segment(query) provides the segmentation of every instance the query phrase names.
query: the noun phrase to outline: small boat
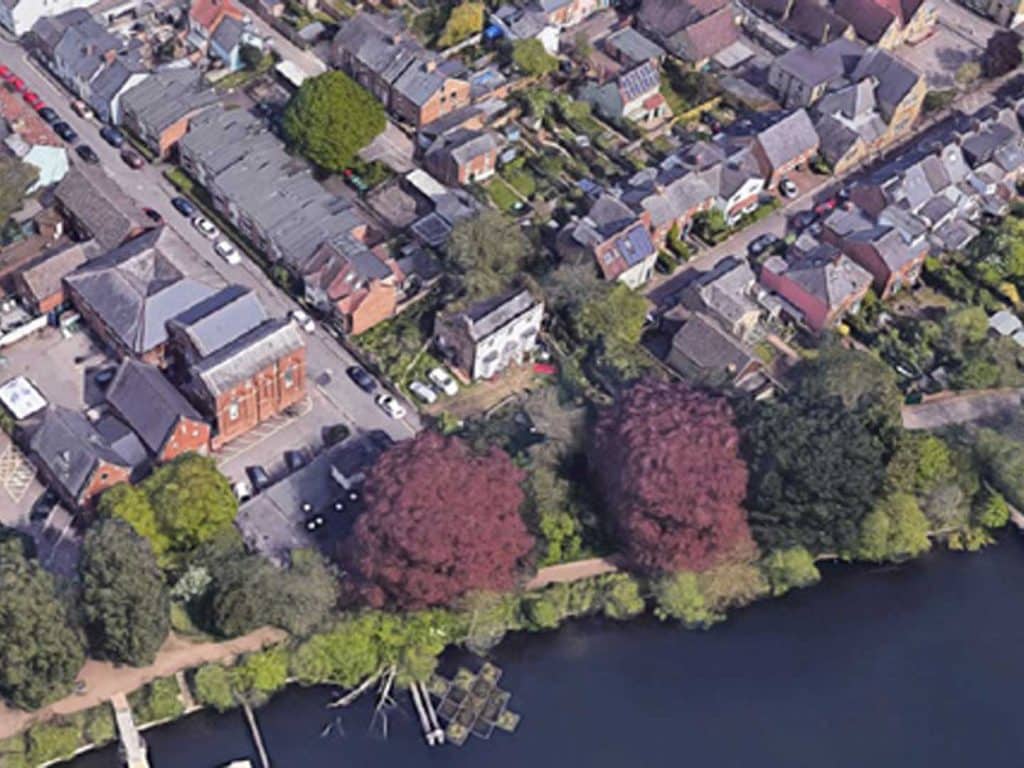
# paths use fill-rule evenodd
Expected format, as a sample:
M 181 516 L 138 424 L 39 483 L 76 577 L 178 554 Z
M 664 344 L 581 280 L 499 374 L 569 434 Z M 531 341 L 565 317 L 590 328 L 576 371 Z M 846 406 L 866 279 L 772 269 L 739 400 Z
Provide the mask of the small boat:
M 252 764 L 250 760 L 236 760 L 227 764 L 222 768 L 253 768 Z

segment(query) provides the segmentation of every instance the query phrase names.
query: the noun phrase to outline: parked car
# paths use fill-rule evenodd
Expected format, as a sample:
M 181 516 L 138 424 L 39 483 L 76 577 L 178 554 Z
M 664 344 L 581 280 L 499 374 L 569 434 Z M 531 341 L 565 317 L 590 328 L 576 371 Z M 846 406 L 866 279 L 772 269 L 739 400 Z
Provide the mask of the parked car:
M 291 319 L 302 329 L 307 333 L 311 333 L 315 331 L 316 325 L 306 312 L 300 309 L 296 309 L 291 312 Z
M 290 472 L 295 472 L 308 464 L 308 457 L 303 451 L 297 450 L 291 450 L 285 452 L 284 456 L 286 464 Z
M 798 231 L 802 231 L 806 229 L 816 222 L 818 217 L 818 214 L 811 210 L 799 212 L 792 217 L 791 222 L 794 228 Z
M 376 397 L 375 402 L 387 415 L 396 420 L 406 417 L 406 409 L 390 393 L 382 393 Z
M 22 95 L 23 100 L 32 107 L 42 103 L 42 98 L 35 92 L 27 89 Z
M 94 375 L 94 380 L 99 387 L 104 387 L 110 383 L 116 374 L 117 369 L 112 367 L 101 370 Z
M 59 116 L 53 108 L 46 106 L 44 106 L 38 110 L 38 113 L 45 123 L 52 125 L 59 120 Z
M 218 238 L 219 232 L 215 226 L 209 220 L 202 216 L 196 216 L 192 221 L 193 226 L 206 238 L 212 240 Z
M 269 475 L 263 467 L 259 465 L 254 465 L 246 468 L 245 472 L 255 490 L 259 492 L 264 490 L 273 484 Z
M 316 515 L 306 519 L 306 527 L 308 531 L 315 532 L 324 526 L 326 521 L 322 515 Z
M 99 164 L 100 159 L 93 149 L 88 144 L 79 144 L 75 149 L 76 154 L 84 161 L 90 164 Z
M 133 149 L 126 148 L 121 151 L 120 156 L 123 162 L 131 168 L 136 170 L 140 169 L 145 165 L 145 161 L 141 155 Z
M 768 233 L 759 236 L 748 244 L 748 253 L 752 256 L 757 256 L 774 246 L 779 240 L 775 235 Z
M 350 366 L 346 372 L 349 377 L 359 388 L 368 393 L 372 393 L 377 387 L 377 383 L 367 371 L 359 366 Z
M 237 481 L 232 487 L 234 493 L 239 503 L 243 503 L 252 498 L 253 494 L 251 486 L 246 481 Z
M 27 86 L 23 79 L 17 76 L 13 76 L 7 81 L 17 93 L 23 93 L 27 90 Z
M 191 217 L 196 213 L 197 209 L 189 200 L 183 197 L 175 197 L 171 199 L 172 206 L 182 215 Z
M 791 198 L 796 196 L 799 190 L 796 184 L 788 178 L 784 177 L 779 184 L 779 190 L 783 197 Z
M 13 74 L 8 66 L 0 64 L 0 79 L 5 80 L 5 81 L 13 77 Z
M 429 405 L 437 402 L 437 393 L 427 384 L 418 380 L 413 380 L 409 386 L 409 390 L 420 400 Z
M 71 109 L 79 116 L 86 119 L 89 119 L 94 115 L 91 109 L 84 101 L 78 100 L 71 101 Z
M 430 370 L 427 375 L 430 382 L 445 394 L 451 397 L 456 395 L 459 389 L 458 385 L 454 379 L 444 367 L 439 366 Z
M 838 203 L 838 199 L 833 197 L 823 201 L 814 207 L 814 211 L 817 215 L 822 217 L 825 216 L 837 207 Z
M 110 145 L 115 148 L 121 148 L 125 141 L 125 137 L 119 130 L 111 126 L 103 126 L 99 132 L 101 137 Z
M 216 253 L 220 256 L 230 265 L 237 265 L 241 263 L 242 259 L 237 250 L 232 243 L 223 239 L 217 242 L 214 247 Z
M 160 224 L 164 222 L 162 215 L 158 212 L 152 208 L 148 207 L 144 207 L 142 210 L 144 215 L 150 220 L 156 224 Z
M 52 126 L 55 133 L 63 140 L 68 143 L 76 142 L 78 135 L 70 125 L 63 121 L 58 121 Z

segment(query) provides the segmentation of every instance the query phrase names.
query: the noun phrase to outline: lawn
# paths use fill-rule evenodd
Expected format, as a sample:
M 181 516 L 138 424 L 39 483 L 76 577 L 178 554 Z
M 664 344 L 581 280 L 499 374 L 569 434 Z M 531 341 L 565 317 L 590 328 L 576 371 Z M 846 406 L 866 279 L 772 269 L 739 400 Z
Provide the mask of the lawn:
M 537 185 L 537 181 L 529 171 L 520 163 L 517 165 L 510 165 L 503 169 L 501 173 L 502 178 L 525 198 L 532 198 L 536 191 Z
M 522 205 L 521 201 L 507 182 L 499 176 L 495 176 L 486 186 L 486 190 L 493 203 L 501 210 L 507 212 L 511 212 L 517 210 Z

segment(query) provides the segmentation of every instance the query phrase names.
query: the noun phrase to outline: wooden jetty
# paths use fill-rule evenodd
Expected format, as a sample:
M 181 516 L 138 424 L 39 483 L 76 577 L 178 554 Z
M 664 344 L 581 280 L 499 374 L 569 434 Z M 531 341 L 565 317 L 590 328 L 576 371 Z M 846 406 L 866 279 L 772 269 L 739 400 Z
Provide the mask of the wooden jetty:
M 460 667 L 452 681 L 435 675 L 425 687 L 429 694 L 439 701 L 435 716 L 448 723 L 444 734 L 449 742 L 462 746 L 471 734 L 484 739 L 490 738 L 495 728 L 508 732 L 514 732 L 520 720 L 520 716 L 506 709 L 512 694 L 497 687 L 502 674 L 501 669 L 490 663 L 485 663 L 477 674 Z
M 134 721 L 131 708 L 124 693 L 117 693 L 111 699 L 111 704 L 114 710 L 116 724 L 120 740 L 120 751 L 124 762 L 127 768 L 150 768 L 146 744 L 138 730 Z
M 262 768 L 271 768 L 271 766 L 255 716 L 250 705 L 246 701 L 242 701 L 242 706 L 261 762 Z
M 410 687 L 410 695 L 418 715 L 425 739 L 429 746 L 444 744 L 445 736 L 444 732 L 436 722 L 436 715 L 433 721 L 428 712 L 429 695 L 424 695 L 419 683 L 413 683 Z

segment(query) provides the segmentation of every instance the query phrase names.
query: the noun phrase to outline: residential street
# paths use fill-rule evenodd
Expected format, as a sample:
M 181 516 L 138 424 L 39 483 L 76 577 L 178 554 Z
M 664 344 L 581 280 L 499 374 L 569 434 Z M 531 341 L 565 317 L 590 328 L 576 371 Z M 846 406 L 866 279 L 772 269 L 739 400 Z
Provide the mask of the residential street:
M 16 45 L 6 40 L 0 40 L 0 60 L 18 71 L 30 88 L 38 93 L 79 133 L 80 141 L 92 147 L 101 159 L 101 166 L 130 197 L 160 213 L 170 227 L 190 244 L 199 256 L 195 263 L 178 265 L 193 277 L 215 285 L 227 282 L 242 284 L 255 291 L 270 313 L 281 316 L 297 308 L 297 304 L 274 285 L 258 267 L 247 259 L 239 266 L 230 266 L 214 254 L 211 241 L 202 237 L 169 202 L 176 192 L 162 175 L 163 165 L 147 165 L 139 170 L 131 170 L 119 157 L 119 151 L 109 146 L 99 135 L 99 123 L 78 117 L 69 107 L 70 98 L 66 92 Z M 414 407 L 406 408 L 410 415 L 403 421 L 392 420 L 381 411 L 370 396 L 355 386 L 345 374 L 345 370 L 356 363 L 355 359 L 320 327 L 306 337 L 308 377 L 327 403 L 342 414 L 355 431 L 383 430 L 396 439 L 409 437 L 420 428 Z M 100 168 L 83 164 L 69 147 L 69 156 L 88 173 L 100 173 Z M 281 450 L 301 446 L 288 444 L 288 429 L 277 435 Z M 324 413 L 322 420 L 324 425 L 340 421 L 337 416 Z
M 272 48 L 285 60 L 291 61 L 308 75 L 313 76 L 323 73 L 328 68 L 321 59 L 311 52 L 300 49 L 275 30 L 271 26 L 258 16 L 254 14 L 250 14 L 251 23 L 259 33 L 265 37 L 270 39 Z

